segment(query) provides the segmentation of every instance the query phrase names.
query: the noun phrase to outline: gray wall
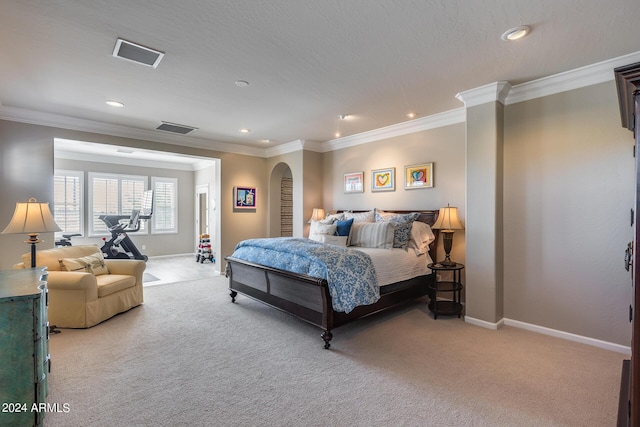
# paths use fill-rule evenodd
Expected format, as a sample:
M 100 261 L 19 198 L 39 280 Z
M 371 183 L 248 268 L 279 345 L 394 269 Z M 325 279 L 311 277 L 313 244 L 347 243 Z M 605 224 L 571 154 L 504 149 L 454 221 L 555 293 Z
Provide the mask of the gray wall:
M 615 84 L 609 82 L 507 106 L 505 113 L 504 184 L 505 292 L 505 317 L 525 322 L 624 345 L 630 345 L 630 325 L 628 321 L 628 307 L 631 301 L 631 275 L 623 269 L 623 254 L 628 242 L 634 238 L 630 223 L 630 211 L 634 202 L 634 166 L 632 133 L 621 127 Z
M 0 121 L 0 232 L 8 225 L 12 217 L 17 202 L 27 201 L 31 196 L 41 201 L 51 202 L 53 198 L 53 154 L 54 150 L 53 141 L 48 128 L 36 127 L 24 124 Z M 16 263 L 20 262 L 21 255 L 29 251 L 29 246 L 24 242 L 27 236 L 23 235 L 0 234 L 0 269 L 10 269 Z M 53 247 L 54 233 L 43 233 L 38 237 L 43 241 L 38 247 Z

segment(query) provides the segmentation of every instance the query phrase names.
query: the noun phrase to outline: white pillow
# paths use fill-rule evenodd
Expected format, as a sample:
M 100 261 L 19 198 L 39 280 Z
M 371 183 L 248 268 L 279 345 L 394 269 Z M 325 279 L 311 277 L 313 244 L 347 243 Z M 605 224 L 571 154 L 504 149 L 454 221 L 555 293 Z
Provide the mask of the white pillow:
M 322 234 L 323 235 L 316 235 L 318 236 L 318 240 L 317 241 L 328 244 L 346 247 L 347 246 L 347 242 L 348 236 L 338 236 Z
M 328 214 L 326 215 L 325 220 L 334 222 L 336 221 L 343 220 L 344 218 L 344 213 L 337 213 L 335 214 Z
M 391 249 L 393 246 L 395 223 L 387 222 L 375 222 L 371 223 L 367 222 L 354 222 L 351 230 L 350 241 L 351 246 Z
M 411 233 L 411 237 L 407 246 L 415 250 L 416 255 L 420 255 L 428 252 L 429 248 L 429 244 L 435 240 L 435 236 L 432 231 L 431 227 L 427 224 L 419 221 L 414 221 L 412 226 Z
M 324 220 L 320 221 L 311 221 L 310 231 L 309 235 L 309 239 L 320 241 L 318 236 L 323 235 L 334 235 L 337 229 L 337 225 L 326 221 L 330 220 Z
M 371 211 L 355 213 L 351 212 L 344 212 L 344 219 L 349 219 L 353 218 L 354 220 L 354 225 L 355 223 L 364 222 L 375 222 L 375 217 L 374 210 L 371 210 Z

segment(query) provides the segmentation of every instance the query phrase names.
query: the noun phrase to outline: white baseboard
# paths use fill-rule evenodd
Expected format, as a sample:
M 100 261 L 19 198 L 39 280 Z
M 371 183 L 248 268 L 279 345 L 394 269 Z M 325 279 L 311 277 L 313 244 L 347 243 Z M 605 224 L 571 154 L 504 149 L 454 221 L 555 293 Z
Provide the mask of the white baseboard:
M 154 256 L 150 256 L 147 258 L 154 259 L 168 258 L 175 257 L 187 256 L 191 256 L 195 257 L 197 255 L 194 253 L 181 253 L 179 254 L 159 255 Z
M 497 330 L 504 325 L 511 326 L 522 329 L 571 341 L 577 342 L 620 353 L 631 356 L 631 347 L 625 346 L 592 338 L 578 335 L 572 333 L 561 331 L 516 320 L 504 318 L 495 323 L 485 321 L 467 316 L 464 317 L 465 322 L 488 329 Z
M 478 319 L 467 316 L 464 316 L 464 320 L 467 324 L 468 323 L 488 329 L 495 330 L 497 330 L 504 325 L 503 319 L 496 323 L 493 323 Z

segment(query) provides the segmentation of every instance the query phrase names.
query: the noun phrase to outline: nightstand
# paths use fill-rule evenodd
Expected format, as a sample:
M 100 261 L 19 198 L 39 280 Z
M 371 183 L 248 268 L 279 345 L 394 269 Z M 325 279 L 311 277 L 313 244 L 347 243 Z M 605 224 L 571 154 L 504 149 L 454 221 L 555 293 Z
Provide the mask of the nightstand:
M 430 293 L 430 298 L 429 309 L 434 313 L 434 320 L 439 315 L 457 315 L 459 319 L 462 313 L 461 294 L 463 287 L 461 280 L 461 271 L 465 268 L 463 264 L 457 263 L 455 265 L 447 266 L 437 263 L 432 263 L 427 266 L 435 273 L 434 278 L 428 286 Z M 443 272 L 452 272 L 452 281 L 438 281 L 438 273 Z M 437 297 L 439 293 L 451 294 L 452 299 L 438 301 Z

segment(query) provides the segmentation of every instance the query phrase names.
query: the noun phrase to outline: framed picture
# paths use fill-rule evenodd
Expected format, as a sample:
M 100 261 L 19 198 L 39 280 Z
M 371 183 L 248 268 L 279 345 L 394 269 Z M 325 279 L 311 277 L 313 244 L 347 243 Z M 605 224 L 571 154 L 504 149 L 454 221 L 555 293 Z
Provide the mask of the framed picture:
M 433 163 L 426 163 L 417 165 L 405 166 L 405 189 L 411 189 L 428 188 L 433 187 Z
M 234 209 L 256 209 L 256 188 L 252 187 L 244 187 L 238 186 L 233 188 L 234 194 Z
M 344 174 L 344 193 L 359 193 L 364 192 L 364 187 L 363 182 L 364 172 L 355 172 L 349 173 Z
M 395 167 L 382 169 L 372 170 L 372 192 L 395 191 Z

